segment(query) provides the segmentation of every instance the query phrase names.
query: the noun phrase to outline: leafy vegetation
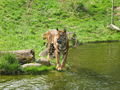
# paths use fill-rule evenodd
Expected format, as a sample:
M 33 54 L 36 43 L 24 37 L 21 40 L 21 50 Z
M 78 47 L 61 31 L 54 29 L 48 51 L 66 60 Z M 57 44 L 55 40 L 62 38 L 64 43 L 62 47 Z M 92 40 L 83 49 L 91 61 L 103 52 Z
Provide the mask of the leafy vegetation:
M 62 29 L 66 27 L 68 31 L 75 32 L 76 32 L 77 35 L 80 42 L 101 41 L 116 40 L 120 40 L 120 32 L 112 31 L 107 28 L 107 25 L 110 24 L 111 5 L 111 1 L 109 0 L 0 0 L 0 46 L 0 50 L 13 50 L 26 49 L 30 48 L 35 49 L 36 53 L 36 57 L 41 50 L 45 48 L 43 44 L 42 35 L 45 32 L 49 29 L 59 28 Z M 115 17 L 115 23 L 119 26 L 120 26 L 119 19 L 116 15 Z M 120 5 L 120 1 L 116 0 L 115 1 L 115 7 L 119 6 Z

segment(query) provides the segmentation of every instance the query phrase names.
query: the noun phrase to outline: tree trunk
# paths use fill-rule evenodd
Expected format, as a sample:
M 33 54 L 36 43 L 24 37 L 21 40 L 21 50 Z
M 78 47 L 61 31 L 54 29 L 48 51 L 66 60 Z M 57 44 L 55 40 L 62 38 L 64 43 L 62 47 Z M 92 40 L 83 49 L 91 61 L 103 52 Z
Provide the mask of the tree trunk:
M 0 54 L 4 54 L 9 53 L 15 54 L 17 59 L 18 59 L 21 64 L 23 64 L 31 62 L 35 60 L 35 52 L 31 49 L 26 49 L 28 50 L 24 50 L 10 51 L 0 51 Z

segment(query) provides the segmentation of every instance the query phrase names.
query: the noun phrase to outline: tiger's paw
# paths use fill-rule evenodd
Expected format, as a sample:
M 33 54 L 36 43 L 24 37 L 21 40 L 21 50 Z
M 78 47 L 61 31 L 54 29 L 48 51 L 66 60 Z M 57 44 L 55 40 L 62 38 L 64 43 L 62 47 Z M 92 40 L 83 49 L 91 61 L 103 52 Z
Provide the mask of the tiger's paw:
M 56 68 L 58 71 L 61 71 L 62 69 L 60 65 L 57 65 Z

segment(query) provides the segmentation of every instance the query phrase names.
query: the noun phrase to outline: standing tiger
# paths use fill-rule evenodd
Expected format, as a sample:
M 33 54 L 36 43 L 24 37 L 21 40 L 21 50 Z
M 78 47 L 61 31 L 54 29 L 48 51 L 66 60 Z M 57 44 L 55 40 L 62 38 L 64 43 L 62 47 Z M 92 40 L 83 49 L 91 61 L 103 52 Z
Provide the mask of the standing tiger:
M 55 56 L 56 60 L 56 69 L 58 70 L 62 70 L 65 66 L 66 61 L 68 53 L 69 46 L 69 42 L 65 28 L 64 30 L 53 29 L 55 30 L 50 30 L 43 35 L 43 38 L 47 40 L 48 54 L 48 60 L 50 60 L 50 56 L 53 55 Z M 62 59 L 63 59 L 61 64 L 60 62 L 60 55 L 62 55 Z

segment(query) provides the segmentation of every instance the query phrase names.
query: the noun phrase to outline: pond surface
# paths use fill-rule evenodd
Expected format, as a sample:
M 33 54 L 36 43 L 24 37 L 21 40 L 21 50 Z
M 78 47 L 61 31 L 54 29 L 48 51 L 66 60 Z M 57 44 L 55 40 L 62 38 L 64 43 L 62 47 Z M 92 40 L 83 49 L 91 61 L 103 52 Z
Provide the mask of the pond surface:
M 71 68 L 70 69 L 63 72 L 56 72 L 58 71 L 48 72 L 47 73 L 40 75 L 27 75 L 9 76 L 0 76 L 0 90 L 120 90 L 120 42 L 116 42 L 112 43 L 95 43 L 82 45 L 77 48 L 70 49 L 70 50 L 68 58 L 68 62 Z

